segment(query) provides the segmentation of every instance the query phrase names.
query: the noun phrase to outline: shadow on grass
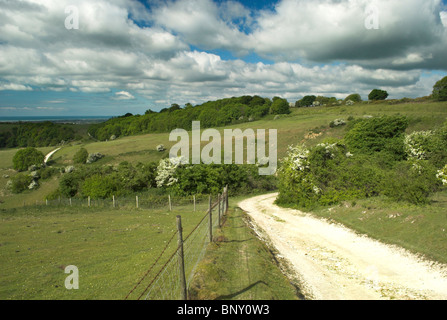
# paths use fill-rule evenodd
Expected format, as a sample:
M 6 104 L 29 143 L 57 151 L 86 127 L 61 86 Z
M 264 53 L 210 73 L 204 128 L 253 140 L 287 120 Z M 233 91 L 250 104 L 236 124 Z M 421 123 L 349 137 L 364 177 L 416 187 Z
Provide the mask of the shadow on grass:
M 224 300 L 233 299 L 239 295 L 250 290 L 254 287 L 260 284 L 263 284 L 267 286 L 267 285 L 268 284 L 263 281 L 259 280 L 255 282 L 244 288 L 243 289 L 231 294 L 218 296 L 215 300 Z

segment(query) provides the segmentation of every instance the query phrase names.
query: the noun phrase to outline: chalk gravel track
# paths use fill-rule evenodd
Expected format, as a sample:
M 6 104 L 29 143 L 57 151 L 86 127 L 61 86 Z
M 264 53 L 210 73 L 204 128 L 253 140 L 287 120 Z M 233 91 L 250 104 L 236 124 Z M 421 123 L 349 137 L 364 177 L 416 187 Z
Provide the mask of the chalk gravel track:
M 306 299 L 325 300 L 368 300 L 391 299 L 407 300 L 412 299 L 447 300 L 447 266 L 425 260 L 399 247 L 387 245 L 357 233 L 339 224 L 333 223 L 297 210 L 281 208 L 274 204 L 277 194 L 268 194 L 244 200 L 237 205 L 250 216 L 259 233 L 274 247 L 280 256 L 286 260 Z
M 53 154 L 57 152 L 57 151 L 61 149 L 62 148 L 58 148 L 54 150 L 47 154 L 44 159 L 44 163 L 47 163 Z

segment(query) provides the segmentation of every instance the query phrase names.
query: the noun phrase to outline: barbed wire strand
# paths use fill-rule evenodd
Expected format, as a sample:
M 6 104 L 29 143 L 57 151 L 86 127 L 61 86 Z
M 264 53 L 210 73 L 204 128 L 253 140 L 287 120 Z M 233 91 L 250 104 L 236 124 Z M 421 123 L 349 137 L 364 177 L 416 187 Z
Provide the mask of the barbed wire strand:
M 177 233 L 179 232 L 177 231 L 175 231 L 168 242 L 163 250 L 149 269 L 140 280 L 134 287 L 127 295 L 124 300 L 128 300 L 127 299 L 133 292 L 142 282 L 151 271 L 158 262 L 164 253 L 167 249 Z

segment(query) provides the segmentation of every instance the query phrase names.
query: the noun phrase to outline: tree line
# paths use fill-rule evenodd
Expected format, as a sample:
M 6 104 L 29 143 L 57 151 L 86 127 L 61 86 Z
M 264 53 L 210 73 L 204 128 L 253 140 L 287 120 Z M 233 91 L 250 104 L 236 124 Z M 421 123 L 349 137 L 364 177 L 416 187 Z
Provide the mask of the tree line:
M 192 121 L 200 121 L 202 128 L 218 127 L 233 124 L 258 120 L 270 114 L 286 114 L 290 113 L 289 104 L 286 99 L 275 97 L 272 100 L 258 96 L 242 96 L 211 101 L 195 106 L 188 102 L 183 109 L 177 104 L 172 104 L 170 108 L 165 108 L 156 113 L 150 109 L 146 111 L 144 115 L 134 115 L 130 114 L 110 119 L 103 123 L 92 125 L 89 129 L 89 133 L 97 139 L 102 141 L 119 137 L 145 133 L 169 132 L 177 128 L 181 128 L 187 130 L 191 130 Z
M 74 140 L 76 137 L 75 131 L 71 126 L 63 124 L 59 124 L 48 121 L 44 122 L 39 122 L 35 123 L 27 122 L 22 122 L 12 125 L 10 129 L 0 133 L 0 148 L 29 147 L 42 147 L 58 145 L 63 141 L 67 141 Z

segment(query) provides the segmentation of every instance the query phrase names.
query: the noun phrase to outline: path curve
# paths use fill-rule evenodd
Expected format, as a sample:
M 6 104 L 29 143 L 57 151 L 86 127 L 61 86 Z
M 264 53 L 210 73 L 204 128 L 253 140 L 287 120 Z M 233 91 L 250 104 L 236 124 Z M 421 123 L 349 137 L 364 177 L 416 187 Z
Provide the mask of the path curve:
M 56 149 L 47 154 L 44 159 L 44 163 L 46 164 L 54 153 L 61 149 L 61 147 L 60 147 Z
M 420 300 L 424 299 L 447 300 L 447 266 L 424 260 L 399 247 L 387 245 L 357 233 L 339 224 L 331 223 L 325 220 L 297 210 L 281 208 L 273 204 L 278 194 L 268 194 L 244 200 L 238 204 L 252 219 L 256 227 L 264 234 L 279 253 L 283 257 L 290 263 L 303 293 L 308 299 L 327 300 L 344 300 L 415 299 Z

